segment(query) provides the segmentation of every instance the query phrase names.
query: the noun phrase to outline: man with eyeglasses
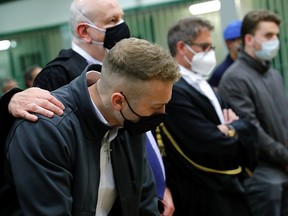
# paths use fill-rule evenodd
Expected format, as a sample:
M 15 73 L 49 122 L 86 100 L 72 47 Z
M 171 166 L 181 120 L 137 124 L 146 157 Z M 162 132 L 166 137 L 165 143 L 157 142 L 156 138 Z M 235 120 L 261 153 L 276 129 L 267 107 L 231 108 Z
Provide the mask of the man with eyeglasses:
M 180 72 L 182 76 L 178 82 L 173 85 L 172 97 L 166 108 L 168 114 L 164 122 L 155 131 L 159 145 L 164 144 L 163 157 L 166 167 L 167 184 L 171 191 L 175 207 L 175 216 L 192 215 L 210 216 L 215 215 L 228 216 L 232 215 L 241 216 L 251 215 L 245 201 L 245 191 L 242 180 L 246 175 L 246 167 L 253 171 L 256 164 L 256 156 L 254 127 L 247 121 L 240 118 L 230 109 L 228 105 L 215 94 L 206 80 L 216 64 L 215 54 L 213 48 L 211 34 L 213 27 L 207 20 L 195 17 L 180 19 L 168 32 L 168 44 L 171 54 L 180 65 Z

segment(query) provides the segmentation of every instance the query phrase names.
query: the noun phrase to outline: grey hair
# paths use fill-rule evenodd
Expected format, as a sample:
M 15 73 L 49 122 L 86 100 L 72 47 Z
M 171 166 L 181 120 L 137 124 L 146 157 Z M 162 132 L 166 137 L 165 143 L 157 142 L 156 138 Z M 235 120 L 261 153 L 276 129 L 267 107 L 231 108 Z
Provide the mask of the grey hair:
M 73 2 L 70 7 L 70 17 L 69 21 L 71 32 L 74 38 L 79 38 L 77 32 L 77 25 L 82 22 L 89 23 L 93 25 L 95 24 L 90 20 L 93 20 L 92 17 L 93 19 L 92 15 L 84 1 L 73 1 Z
M 207 20 L 203 19 L 199 17 L 188 17 L 190 18 L 185 18 L 180 20 L 173 26 L 172 26 L 168 32 L 167 39 L 170 52 L 173 57 L 175 57 L 176 53 L 176 48 L 177 44 L 179 41 L 183 41 L 185 43 L 189 44 L 194 40 L 195 40 L 203 28 L 205 28 L 211 31 L 215 28 L 210 24 L 211 23 Z

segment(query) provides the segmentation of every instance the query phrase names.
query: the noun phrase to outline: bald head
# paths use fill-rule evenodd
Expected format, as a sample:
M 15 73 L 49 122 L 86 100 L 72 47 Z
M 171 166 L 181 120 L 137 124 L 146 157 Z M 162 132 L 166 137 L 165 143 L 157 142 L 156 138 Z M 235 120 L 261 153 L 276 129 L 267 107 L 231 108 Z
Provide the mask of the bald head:
M 71 5 L 70 12 L 70 28 L 72 32 L 73 38 L 73 42 L 80 47 L 93 58 L 101 62 L 102 62 L 107 52 L 107 49 L 111 49 L 115 44 L 117 42 L 124 38 L 130 37 L 130 32 L 129 28 L 125 22 L 123 22 L 123 11 L 119 4 L 117 0 L 75 0 Z
M 76 28 L 79 23 L 85 22 L 91 22 L 101 28 L 109 27 L 113 26 L 121 20 L 123 16 L 123 11 L 119 4 L 118 0 L 74 0 L 71 6 L 70 11 L 70 24 L 73 35 L 77 35 Z M 107 23 L 111 26 L 102 26 Z

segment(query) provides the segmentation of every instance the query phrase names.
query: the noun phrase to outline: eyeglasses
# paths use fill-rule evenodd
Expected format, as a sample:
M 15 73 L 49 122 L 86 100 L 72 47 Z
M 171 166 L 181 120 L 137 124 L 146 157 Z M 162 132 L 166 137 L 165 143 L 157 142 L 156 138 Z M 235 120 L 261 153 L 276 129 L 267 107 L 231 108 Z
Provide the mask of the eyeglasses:
M 211 46 L 213 45 L 209 43 L 189 43 L 189 45 L 194 45 L 199 47 L 203 50 L 201 51 L 207 52 L 211 50 L 211 49 L 215 50 L 215 46 Z

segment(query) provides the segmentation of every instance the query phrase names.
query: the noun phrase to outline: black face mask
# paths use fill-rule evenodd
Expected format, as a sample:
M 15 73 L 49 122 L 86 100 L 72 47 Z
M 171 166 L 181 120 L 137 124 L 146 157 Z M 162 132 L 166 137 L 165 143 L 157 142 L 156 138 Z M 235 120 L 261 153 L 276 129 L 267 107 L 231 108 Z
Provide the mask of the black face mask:
M 104 42 L 103 46 L 109 50 L 114 47 L 116 43 L 125 38 L 129 38 L 130 36 L 130 31 L 128 25 L 124 22 L 120 24 L 106 29 L 105 35 Z
M 164 121 L 164 119 L 167 114 L 165 113 L 158 114 L 154 114 L 150 116 L 141 116 L 134 111 L 131 107 L 127 99 L 123 93 L 121 92 L 127 102 L 129 109 L 136 115 L 140 118 L 139 121 L 135 122 L 132 121 L 125 118 L 121 110 L 120 112 L 121 114 L 124 119 L 124 129 L 125 129 L 132 135 L 139 135 L 148 131 L 155 128 L 157 126 Z

